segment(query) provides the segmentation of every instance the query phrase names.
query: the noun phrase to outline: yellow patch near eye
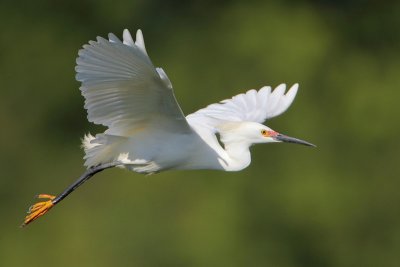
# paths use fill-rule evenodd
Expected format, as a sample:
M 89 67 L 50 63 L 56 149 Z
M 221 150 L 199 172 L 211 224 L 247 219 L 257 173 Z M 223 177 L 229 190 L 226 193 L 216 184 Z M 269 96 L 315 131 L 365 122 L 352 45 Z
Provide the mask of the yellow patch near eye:
M 265 137 L 269 137 L 268 131 L 266 130 L 261 130 L 261 134 Z

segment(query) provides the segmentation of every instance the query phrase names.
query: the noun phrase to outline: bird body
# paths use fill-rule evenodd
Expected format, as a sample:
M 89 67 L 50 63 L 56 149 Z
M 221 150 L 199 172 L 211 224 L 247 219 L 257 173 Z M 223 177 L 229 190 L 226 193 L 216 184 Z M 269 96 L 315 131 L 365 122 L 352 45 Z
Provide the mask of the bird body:
M 250 148 L 253 144 L 277 142 L 289 142 L 312 146 L 310 143 L 280 134 L 262 124 L 267 119 L 280 115 L 292 104 L 298 89 L 298 84 L 294 84 L 286 93 L 286 84 L 282 84 L 273 89 L 267 85 L 258 91 L 253 89 L 199 110 L 185 117 L 175 98 L 171 81 L 163 69 L 154 67 L 147 54 L 142 33 L 138 29 L 135 42 L 128 30 L 124 30 L 122 42 L 113 34 L 109 34 L 109 40 L 98 36 L 97 41 L 91 41 L 78 52 L 76 71 L 76 79 L 82 83 L 80 89 L 85 99 L 85 108 L 88 112 L 88 121 L 108 127 L 106 131 L 95 135 L 88 134 L 83 139 L 85 165 L 88 169 L 80 178 L 57 197 L 44 194 L 39 196 L 50 200 L 35 204 L 30 210 L 30 214 L 25 219 L 24 226 L 46 213 L 49 209 L 63 199 L 88 179 L 98 172 L 110 167 L 122 167 L 136 172 L 149 174 L 172 169 L 190 170 L 197 169 L 208 169 L 230 171 L 239 171 L 249 166 L 251 159 Z
M 237 171 L 247 167 L 250 163 L 250 154 L 249 147 L 252 145 L 246 140 L 235 140 L 227 141 L 230 136 L 228 131 L 221 138 L 221 143 L 226 144 L 223 148 L 219 142 L 216 135 L 208 130 L 200 127 L 193 127 L 191 132 L 178 134 L 167 134 L 153 133 L 149 135 L 145 132 L 136 132 L 134 137 L 100 136 L 106 139 L 100 144 L 95 142 L 99 140 L 90 135 L 85 136 L 83 144 L 87 156 L 96 161 L 93 166 L 106 162 L 119 161 L 124 164 L 120 166 L 136 172 L 149 174 L 171 169 L 189 170 L 192 169 L 210 169 L 232 171 Z M 240 125 L 229 125 L 231 132 L 244 127 L 245 123 L 240 123 Z M 157 140 L 160 139 L 164 141 L 156 146 L 152 145 L 152 140 Z

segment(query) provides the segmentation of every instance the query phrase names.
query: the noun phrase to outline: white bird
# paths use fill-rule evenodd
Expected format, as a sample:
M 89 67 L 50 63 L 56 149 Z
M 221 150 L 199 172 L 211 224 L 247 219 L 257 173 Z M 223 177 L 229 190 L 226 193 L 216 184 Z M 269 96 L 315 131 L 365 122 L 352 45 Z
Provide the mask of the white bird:
M 162 68 L 155 68 L 147 54 L 142 33 L 138 29 L 135 42 L 129 31 L 124 29 L 122 42 L 111 32 L 107 39 L 98 36 L 96 41 L 91 41 L 80 50 L 76 62 L 76 79 L 82 83 L 80 89 L 85 99 L 85 108 L 88 112 L 88 121 L 108 127 L 105 132 L 93 136 L 89 134 L 84 137 L 83 142 L 85 165 L 88 169 L 77 181 L 57 196 L 42 194 L 37 197 L 49 199 L 32 205 L 24 221 L 23 226 L 41 216 L 96 173 L 111 167 L 121 167 L 140 173 L 150 174 L 172 169 L 209 169 L 229 171 L 239 171 L 250 165 L 251 157 L 249 149 L 253 144 L 279 142 L 288 142 L 314 146 L 310 143 L 283 135 L 262 124 L 267 119 L 280 115 L 292 104 L 298 89 L 298 84 L 294 84 L 285 94 L 286 84 L 281 84 L 272 91 L 270 86 L 266 86 L 257 91 L 253 89 L 216 104 L 212 104 L 185 117 L 175 98 L 171 82 Z

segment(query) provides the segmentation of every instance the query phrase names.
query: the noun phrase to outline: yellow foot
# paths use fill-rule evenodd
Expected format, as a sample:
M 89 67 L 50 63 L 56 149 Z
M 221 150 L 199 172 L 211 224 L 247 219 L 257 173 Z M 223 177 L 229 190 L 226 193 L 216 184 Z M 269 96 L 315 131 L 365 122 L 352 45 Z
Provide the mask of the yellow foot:
M 28 215 L 25 218 L 24 223 L 20 226 L 23 227 L 27 225 L 41 216 L 48 212 L 54 205 L 52 201 L 55 197 L 56 196 L 45 194 L 39 194 L 36 198 L 43 199 L 49 199 L 49 200 L 41 202 L 39 202 L 31 206 L 28 211 Z

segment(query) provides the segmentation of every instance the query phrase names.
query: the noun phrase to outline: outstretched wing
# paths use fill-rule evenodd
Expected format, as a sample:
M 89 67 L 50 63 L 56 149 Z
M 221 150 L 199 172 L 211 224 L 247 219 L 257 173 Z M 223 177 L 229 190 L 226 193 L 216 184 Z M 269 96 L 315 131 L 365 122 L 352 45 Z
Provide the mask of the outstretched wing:
M 285 94 L 286 86 L 285 84 L 281 84 L 272 91 L 270 86 L 266 86 L 257 91 L 253 89 L 241 94 L 235 96 L 230 99 L 224 100 L 219 103 L 212 104 L 191 114 L 186 117 L 189 123 L 193 126 L 201 126 L 216 130 L 217 126 L 225 122 L 233 122 L 248 121 L 262 123 L 267 119 L 280 115 L 291 105 L 296 95 L 298 88 L 298 84 L 294 84 Z
M 175 98 L 170 80 L 161 68 L 155 68 L 147 54 L 144 43 L 142 32 L 138 30 L 136 36 L 136 42 L 134 42 L 130 33 L 125 28 L 122 42 L 114 35 L 110 33 L 109 40 L 97 36 L 97 41 L 91 41 L 80 50 L 76 68 L 76 79 L 82 83 L 80 89 L 85 99 L 85 107 L 88 112 L 88 121 L 108 126 L 107 134 L 123 136 L 128 136 L 138 129 L 144 129 L 156 125 L 164 131 L 179 132 L 187 132 L 191 130 Z

